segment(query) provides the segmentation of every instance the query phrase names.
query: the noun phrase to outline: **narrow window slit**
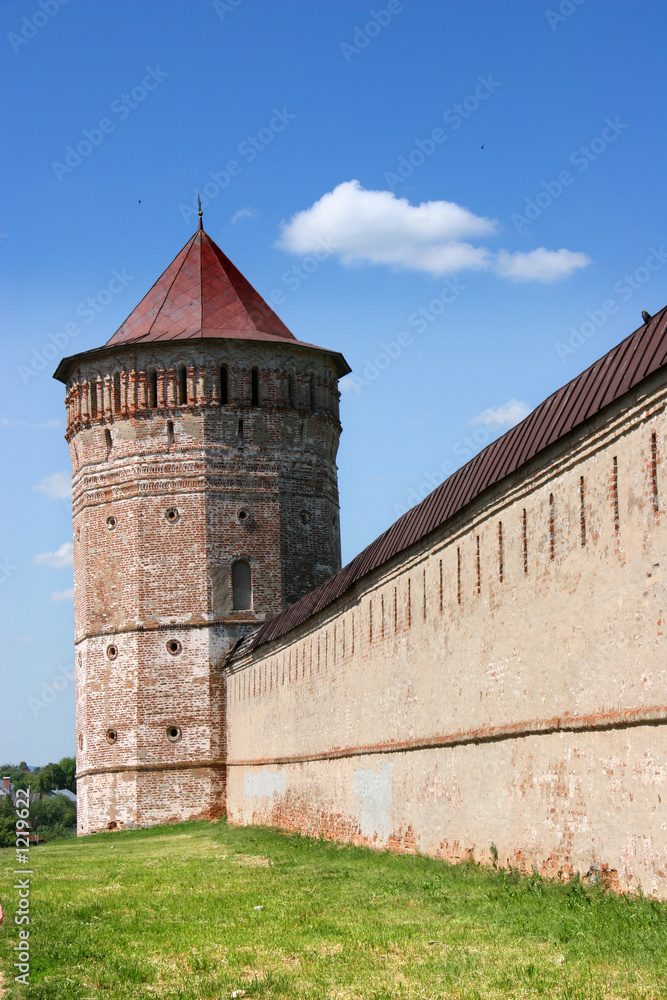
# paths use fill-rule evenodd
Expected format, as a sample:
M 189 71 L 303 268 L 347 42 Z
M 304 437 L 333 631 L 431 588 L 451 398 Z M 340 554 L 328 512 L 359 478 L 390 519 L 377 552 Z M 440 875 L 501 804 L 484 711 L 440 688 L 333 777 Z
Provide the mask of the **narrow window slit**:
M 178 405 L 187 405 L 187 374 L 185 364 L 178 367 L 177 395 Z
M 480 537 L 478 534 L 476 537 L 476 591 L 478 595 L 481 593 L 481 569 L 480 546 Z
M 246 561 L 242 560 L 238 560 L 233 563 L 231 568 L 232 580 L 233 610 L 252 610 L 252 582 L 251 565 Z
M 651 473 L 651 488 L 653 508 L 655 513 L 659 513 L 659 498 L 658 491 L 657 468 L 658 461 L 657 448 L 657 436 L 655 431 L 651 436 L 651 459 L 650 463 Z
M 581 546 L 585 548 L 586 542 L 586 529 L 585 506 L 585 483 L 584 478 L 582 475 L 580 478 L 579 490 L 580 496 L 580 528 Z
M 612 493 L 614 516 L 614 528 L 616 533 L 618 534 L 620 527 L 619 505 L 618 484 L 618 463 L 617 456 L 613 456 L 612 489 Z
M 119 373 L 115 373 L 113 377 L 113 390 L 114 412 L 115 415 L 119 415 L 121 411 L 121 382 Z
M 457 602 L 460 606 L 462 603 L 461 572 L 462 567 L 461 566 L 461 552 L 460 547 L 457 547 Z
M 524 574 L 528 574 L 528 551 L 527 528 L 527 510 L 523 508 L 522 517 L 522 538 L 523 564 Z
M 549 496 L 549 557 L 552 561 L 555 557 L 555 530 L 554 507 L 554 497 L 552 493 Z
M 258 368 L 253 367 L 251 371 L 251 406 L 256 407 L 260 406 L 259 399 L 259 375 Z
M 498 537 L 499 559 L 499 579 L 501 583 L 504 581 L 504 547 L 503 526 L 502 521 L 499 521 L 498 526 Z
M 244 422 L 241 418 L 238 423 L 237 434 L 237 445 L 240 449 L 244 447 Z
M 148 403 L 149 407 L 154 409 L 158 407 L 157 390 L 157 372 L 154 370 L 148 373 Z
M 227 405 L 229 400 L 228 383 L 228 370 L 224 364 L 220 369 L 220 405 Z

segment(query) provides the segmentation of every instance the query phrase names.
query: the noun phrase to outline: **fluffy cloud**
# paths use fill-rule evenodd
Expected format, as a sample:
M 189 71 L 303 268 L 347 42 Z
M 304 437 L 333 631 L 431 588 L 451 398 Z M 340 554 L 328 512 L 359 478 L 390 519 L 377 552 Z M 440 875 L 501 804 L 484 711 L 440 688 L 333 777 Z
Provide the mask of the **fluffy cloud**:
M 519 252 L 511 253 L 502 249 L 497 255 L 494 268 L 498 275 L 517 281 L 539 281 L 547 283 L 553 282 L 567 276 L 574 271 L 588 266 L 592 261 L 586 254 L 562 249 L 553 252 L 543 247 L 526 253 Z
M 477 216 L 455 203 L 442 201 L 424 203 L 416 206 L 388 191 L 366 191 L 355 179 L 339 185 L 308 209 L 298 213 L 287 223 L 282 224 L 278 246 L 295 253 L 305 254 L 319 249 L 324 241 L 334 246 L 343 264 L 350 265 L 361 263 L 388 264 L 438 275 L 465 268 L 485 267 L 486 251 L 461 240 L 475 236 L 482 236 L 495 232 L 496 221 Z
M 42 492 L 53 499 L 71 499 L 72 492 L 71 481 L 71 475 L 67 472 L 58 472 L 48 476 L 41 480 L 39 484 L 33 488 L 35 491 Z
M 73 565 L 73 543 L 67 542 L 62 544 L 56 552 L 49 552 L 38 554 L 33 557 L 33 563 L 40 565 L 44 565 L 58 569 L 70 567 Z
M 470 420 L 470 424 L 480 424 L 490 429 L 498 430 L 513 427 L 527 416 L 530 412 L 530 407 L 524 402 L 513 398 L 497 406 L 486 409 Z
M 62 591 L 56 591 L 52 592 L 51 597 L 51 601 L 73 601 L 74 593 L 72 588 Z
M 550 251 L 543 248 L 527 253 L 493 252 L 469 241 L 496 234 L 497 221 L 476 215 L 468 209 L 448 201 L 430 201 L 416 206 L 388 191 L 364 190 L 356 179 L 339 185 L 308 208 L 295 214 L 290 221 L 282 224 L 278 247 L 302 255 L 320 250 L 325 245 L 334 249 L 343 264 L 349 266 L 364 263 L 389 265 L 397 268 L 425 272 L 436 277 L 464 270 L 494 270 L 499 276 L 517 280 L 554 281 L 591 262 L 586 255 L 565 250 Z

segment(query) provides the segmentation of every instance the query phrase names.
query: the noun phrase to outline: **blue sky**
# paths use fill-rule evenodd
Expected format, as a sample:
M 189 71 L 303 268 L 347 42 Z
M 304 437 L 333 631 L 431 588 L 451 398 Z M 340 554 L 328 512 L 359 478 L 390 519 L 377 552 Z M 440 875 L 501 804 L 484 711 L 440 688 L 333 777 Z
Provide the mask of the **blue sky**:
M 206 229 L 265 297 L 276 295 L 278 313 L 298 338 L 341 350 L 356 373 L 342 388 L 343 434 L 339 458 L 344 560 L 348 560 L 440 479 L 642 323 L 641 309 L 654 313 L 667 302 L 664 83 L 655 43 L 666 35 L 667 11 L 657 3 L 611 0 L 444 3 L 432 0 L 260 3 L 256 0 L 142 0 L 141 4 L 47 0 L 17 0 L 0 8 L 4 195 L 0 223 L 3 304 L 4 395 L 0 409 L 3 511 L 0 551 L 0 605 L 3 615 L 0 758 L 42 763 L 74 751 L 73 630 L 70 511 L 62 386 L 50 377 L 60 356 L 100 345 L 111 335 L 197 227 L 192 206 L 198 189 L 203 193 Z

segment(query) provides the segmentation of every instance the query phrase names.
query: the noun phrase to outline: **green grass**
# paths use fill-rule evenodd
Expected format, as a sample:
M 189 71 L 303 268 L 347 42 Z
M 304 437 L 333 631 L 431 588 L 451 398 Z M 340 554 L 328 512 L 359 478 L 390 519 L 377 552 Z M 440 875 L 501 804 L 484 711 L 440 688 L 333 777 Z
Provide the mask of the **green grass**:
M 248 997 L 321 998 L 529 998 L 650 998 L 667 996 L 667 906 L 648 899 L 621 897 L 573 882 L 565 884 L 413 856 L 399 856 L 288 835 L 267 828 L 233 828 L 221 823 L 192 823 L 64 841 L 32 850 L 31 941 L 33 952 L 29 987 L 14 984 L 14 851 L 0 850 L 0 895 L 5 905 L 5 921 L 0 932 L 0 962 L 10 997 L 68 1000 L 95 998 L 179 998 L 195 1000 L 230 997 L 233 990 L 244 989 Z

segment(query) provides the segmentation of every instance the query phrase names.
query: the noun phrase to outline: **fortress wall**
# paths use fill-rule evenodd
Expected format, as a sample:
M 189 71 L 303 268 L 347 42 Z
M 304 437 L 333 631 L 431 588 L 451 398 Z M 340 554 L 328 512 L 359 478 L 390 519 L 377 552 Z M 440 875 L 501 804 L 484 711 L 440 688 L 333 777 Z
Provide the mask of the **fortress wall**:
M 232 823 L 263 823 L 383 847 L 489 862 L 494 843 L 500 861 L 552 874 L 577 870 L 625 889 L 638 886 L 667 898 L 667 682 L 664 633 L 667 478 L 664 473 L 666 388 L 659 374 L 545 453 L 474 502 L 441 529 L 365 578 L 334 604 L 283 637 L 230 664 L 227 685 L 227 812 Z

